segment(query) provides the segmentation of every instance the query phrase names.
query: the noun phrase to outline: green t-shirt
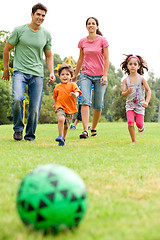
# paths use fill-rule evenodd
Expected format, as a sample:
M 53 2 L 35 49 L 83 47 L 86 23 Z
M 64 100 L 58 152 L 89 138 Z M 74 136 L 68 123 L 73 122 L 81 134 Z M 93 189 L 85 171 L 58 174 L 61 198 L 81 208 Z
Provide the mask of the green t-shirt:
M 29 28 L 28 24 L 27 24 L 15 28 L 11 34 L 8 40 L 8 41 L 11 45 L 15 46 L 15 53 L 13 67 L 14 65 L 14 71 L 18 70 L 24 73 L 43 77 L 43 53 L 44 49 L 49 50 L 51 49 L 51 36 L 49 32 L 45 29 L 41 27 L 38 31 L 34 31 Z

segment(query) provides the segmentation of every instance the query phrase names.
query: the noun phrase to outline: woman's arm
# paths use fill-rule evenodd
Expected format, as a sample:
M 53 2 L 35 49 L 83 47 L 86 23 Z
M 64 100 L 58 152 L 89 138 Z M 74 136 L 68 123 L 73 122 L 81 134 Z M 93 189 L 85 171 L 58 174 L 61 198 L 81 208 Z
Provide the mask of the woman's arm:
M 75 81 L 82 66 L 84 59 L 84 53 L 82 49 L 80 49 L 79 60 L 78 58 L 76 69 L 72 78 L 72 81 Z
M 100 81 L 102 86 L 106 84 L 107 82 L 107 75 L 109 67 L 109 52 L 108 47 L 104 47 L 106 48 L 103 48 L 104 62 L 104 72 L 102 77 Z

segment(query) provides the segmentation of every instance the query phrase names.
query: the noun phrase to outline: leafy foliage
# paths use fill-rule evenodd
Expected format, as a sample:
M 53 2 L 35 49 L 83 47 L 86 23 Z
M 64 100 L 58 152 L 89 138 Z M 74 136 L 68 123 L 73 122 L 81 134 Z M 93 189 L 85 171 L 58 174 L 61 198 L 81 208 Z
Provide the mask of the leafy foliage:
M 57 118 L 52 106 L 53 106 L 53 100 L 51 95 L 44 95 L 43 98 L 42 103 L 41 110 L 39 118 L 39 123 L 43 124 L 46 123 L 55 123 L 57 122 Z
M 12 94 L 11 91 L 11 83 L 7 81 L 2 80 L 1 75 L 0 77 L 0 124 L 6 124 L 10 123 L 10 122 L 9 118 L 10 119 L 12 118 L 11 109 Z

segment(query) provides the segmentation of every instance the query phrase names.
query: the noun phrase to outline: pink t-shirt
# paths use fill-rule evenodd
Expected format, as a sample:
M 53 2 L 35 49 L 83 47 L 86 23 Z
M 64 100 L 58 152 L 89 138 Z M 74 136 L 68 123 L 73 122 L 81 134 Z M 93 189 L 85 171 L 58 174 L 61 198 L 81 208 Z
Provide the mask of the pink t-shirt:
M 105 37 L 98 35 L 97 34 L 97 38 L 93 41 L 89 41 L 88 38 L 88 37 L 83 38 L 79 41 L 78 48 L 82 49 L 84 53 L 84 62 L 82 70 L 82 72 L 88 75 L 93 76 L 99 76 L 103 75 L 104 71 L 104 61 L 103 48 L 107 47 L 109 46 L 108 42 Z

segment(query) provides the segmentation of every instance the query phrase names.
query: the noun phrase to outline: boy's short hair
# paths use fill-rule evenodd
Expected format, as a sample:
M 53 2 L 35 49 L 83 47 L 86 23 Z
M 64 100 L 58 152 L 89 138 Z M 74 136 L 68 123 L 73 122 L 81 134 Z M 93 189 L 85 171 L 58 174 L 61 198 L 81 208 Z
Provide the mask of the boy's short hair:
M 32 8 L 32 14 L 33 14 L 39 9 L 45 11 L 45 15 L 46 14 L 48 10 L 43 4 L 39 3 L 35 4 Z
M 67 69 L 70 73 L 73 78 L 74 71 L 73 67 L 70 65 L 66 63 L 63 63 L 58 69 L 58 74 L 60 77 L 61 72 L 63 69 Z

